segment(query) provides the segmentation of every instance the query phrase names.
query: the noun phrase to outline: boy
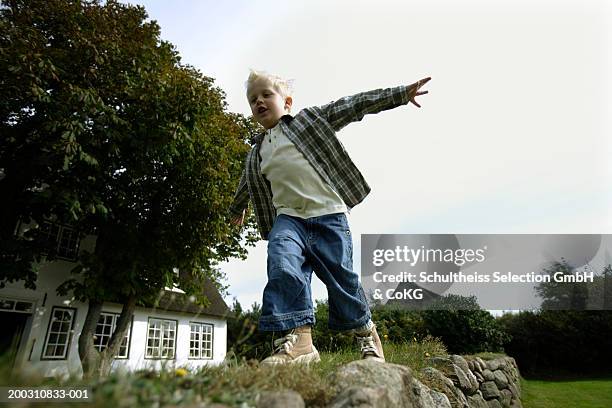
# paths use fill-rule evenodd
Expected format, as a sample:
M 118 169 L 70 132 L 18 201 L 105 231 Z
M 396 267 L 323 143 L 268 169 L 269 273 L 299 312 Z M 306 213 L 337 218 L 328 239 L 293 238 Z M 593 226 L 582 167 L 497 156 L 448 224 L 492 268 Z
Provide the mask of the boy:
M 310 288 L 312 271 L 325 283 L 328 293 L 330 330 L 351 330 L 358 338 L 363 358 L 384 362 L 384 353 L 358 275 L 352 270 L 352 238 L 345 213 L 364 199 L 370 188 L 334 133 L 352 122 L 360 121 L 365 114 L 376 113 L 410 103 L 420 107 L 414 98 L 428 92 L 418 90 L 432 78 L 426 78 L 411 85 L 366 92 L 343 98 L 320 107 L 305 108 L 293 117 L 290 113 L 292 99 L 288 82 L 280 78 L 263 72 L 251 71 L 247 83 L 247 97 L 254 119 L 266 129 L 253 139 L 254 144 L 245 161 L 245 167 L 230 211 L 232 223 L 242 225 L 250 198 L 262 238 L 268 241 L 267 284 L 264 290 L 259 331 L 290 331 L 285 336 L 274 341 L 276 349 L 273 355 L 263 360 L 263 364 L 307 363 L 319 361 L 319 354 L 312 343 L 311 328 L 315 321 Z

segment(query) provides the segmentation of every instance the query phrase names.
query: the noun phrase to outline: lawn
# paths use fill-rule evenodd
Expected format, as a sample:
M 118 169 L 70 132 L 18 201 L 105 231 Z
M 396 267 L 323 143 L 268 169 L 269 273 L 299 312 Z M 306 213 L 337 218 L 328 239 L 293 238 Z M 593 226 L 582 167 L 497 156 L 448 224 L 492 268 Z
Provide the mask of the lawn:
M 546 380 L 522 380 L 522 400 L 524 408 L 563 408 L 567 407 L 576 408 L 608 408 L 612 407 L 612 378 L 606 379 L 594 379 L 572 380 L 554 381 Z

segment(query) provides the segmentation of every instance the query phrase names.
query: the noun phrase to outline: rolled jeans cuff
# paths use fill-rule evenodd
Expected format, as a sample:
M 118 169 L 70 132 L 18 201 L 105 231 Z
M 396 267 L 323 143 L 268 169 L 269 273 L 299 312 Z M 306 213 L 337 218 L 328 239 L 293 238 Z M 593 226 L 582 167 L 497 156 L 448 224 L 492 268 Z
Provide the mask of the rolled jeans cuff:
M 371 319 L 371 315 L 368 313 L 362 318 L 350 323 L 340 324 L 330 321 L 328 325 L 330 330 L 354 332 L 355 331 L 370 330 L 374 325 Z
M 258 327 L 259 331 L 285 331 L 309 324 L 314 326 L 316 319 L 312 310 L 305 310 L 301 311 L 293 312 L 282 314 L 261 316 L 259 320 Z

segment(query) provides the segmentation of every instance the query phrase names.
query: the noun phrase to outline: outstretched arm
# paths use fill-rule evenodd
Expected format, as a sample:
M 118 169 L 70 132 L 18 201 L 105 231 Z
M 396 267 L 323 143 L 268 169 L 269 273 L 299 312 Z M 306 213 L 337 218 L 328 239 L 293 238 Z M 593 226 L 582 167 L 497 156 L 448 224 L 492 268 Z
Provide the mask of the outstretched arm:
M 320 107 L 322 113 L 335 131 L 338 131 L 347 125 L 352 122 L 359 121 L 367 114 L 371 114 L 376 113 L 410 103 L 420 107 L 415 98 L 428 93 L 428 91 L 420 91 L 420 88 L 426 84 L 432 77 L 428 77 L 407 86 L 400 86 L 392 88 L 379 89 L 341 98 Z

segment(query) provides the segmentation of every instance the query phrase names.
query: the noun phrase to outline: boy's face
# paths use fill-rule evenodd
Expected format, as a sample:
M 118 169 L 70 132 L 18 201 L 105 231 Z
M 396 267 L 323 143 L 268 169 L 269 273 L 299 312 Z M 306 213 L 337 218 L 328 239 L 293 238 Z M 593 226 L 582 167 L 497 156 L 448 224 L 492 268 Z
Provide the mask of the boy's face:
M 276 125 L 282 116 L 288 113 L 292 103 L 292 97 L 285 98 L 274 89 L 271 82 L 267 79 L 263 78 L 259 78 L 249 85 L 247 92 L 247 97 L 254 119 L 266 129 L 271 129 Z

